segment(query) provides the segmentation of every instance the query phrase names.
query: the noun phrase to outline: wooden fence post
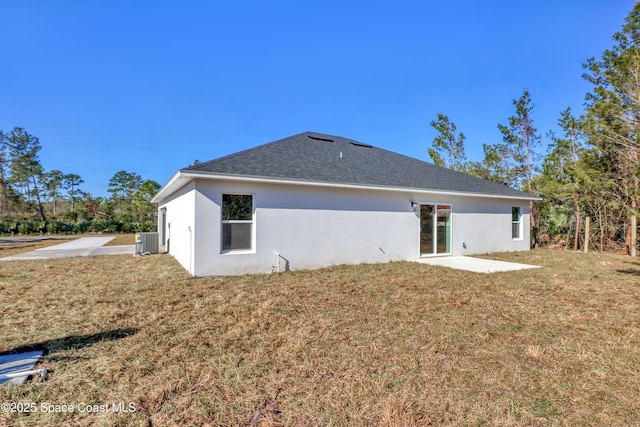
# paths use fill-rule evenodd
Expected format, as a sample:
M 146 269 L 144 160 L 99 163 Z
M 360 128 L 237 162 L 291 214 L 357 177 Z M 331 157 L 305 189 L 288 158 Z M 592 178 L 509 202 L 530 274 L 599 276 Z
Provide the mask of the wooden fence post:
M 584 252 L 587 253 L 589 248 L 589 240 L 590 226 L 591 218 L 592 217 L 588 216 L 585 219 L 585 237 L 584 248 Z
M 634 213 L 631 217 L 631 242 L 630 255 L 633 257 L 637 256 L 636 255 L 637 237 L 637 215 Z

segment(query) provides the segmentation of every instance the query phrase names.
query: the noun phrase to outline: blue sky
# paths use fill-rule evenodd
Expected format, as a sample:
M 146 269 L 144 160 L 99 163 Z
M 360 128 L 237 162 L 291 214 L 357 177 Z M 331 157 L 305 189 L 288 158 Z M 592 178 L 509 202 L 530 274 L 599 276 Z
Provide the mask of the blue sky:
M 506 123 L 514 111 L 512 101 L 528 89 L 535 105 L 534 120 L 546 147 L 546 133 L 555 128 L 559 113 L 568 106 L 580 113 L 589 86 L 581 77 L 585 60 L 612 46 L 612 34 L 620 29 L 633 4 L 633 0 L 443 1 L 161 1 L 4 1 L 0 3 L 0 128 L 6 132 L 19 125 L 40 139 L 43 148 L 39 156 L 45 169 L 79 174 L 86 183 L 81 187 L 95 196 L 105 196 L 109 179 L 119 170 L 134 172 L 164 184 L 175 171 L 198 160 L 205 161 L 301 132 L 313 131 L 343 136 L 428 161 L 427 150 L 436 134 L 429 124 L 440 112 L 446 114 L 466 136 L 466 155 L 472 160 L 482 160 L 482 144 L 502 141 L 496 124 Z

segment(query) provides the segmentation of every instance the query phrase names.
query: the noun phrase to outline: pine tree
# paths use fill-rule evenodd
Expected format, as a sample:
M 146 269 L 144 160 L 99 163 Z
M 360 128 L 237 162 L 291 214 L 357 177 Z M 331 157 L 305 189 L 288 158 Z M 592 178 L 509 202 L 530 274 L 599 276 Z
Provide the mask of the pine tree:
M 457 129 L 454 123 L 445 115 L 438 113 L 438 117 L 436 121 L 431 121 L 430 125 L 438 131 L 439 135 L 435 137 L 432 143 L 432 147 L 427 150 L 435 165 L 443 166 L 450 169 L 458 171 L 462 171 L 466 170 L 467 161 L 464 149 L 464 134 L 461 132 L 456 135 Z
M 557 124 L 563 129 L 563 137 L 559 137 L 554 133 L 550 131 L 549 136 L 552 142 L 549 152 L 543 162 L 540 176 L 535 181 L 535 186 L 543 197 L 543 206 L 538 206 L 541 219 L 562 209 L 575 216 L 574 250 L 578 250 L 580 233 L 581 215 L 581 206 L 580 202 L 582 189 L 579 169 L 581 168 L 580 157 L 584 149 L 583 144 L 582 123 L 572 115 L 571 109 L 567 108 L 561 114 Z M 542 214 L 544 209 L 546 215 Z
M 20 127 L 16 127 L 10 133 L 6 139 L 7 149 L 8 147 L 10 176 L 9 182 L 21 188 L 23 197 L 26 197 L 29 205 L 32 197 L 35 197 L 37 204 L 38 212 L 42 220 L 46 222 L 46 218 L 41 197 L 41 191 L 39 184 L 43 170 L 38 155 L 41 148 L 38 138 L 30 134 Z
M 532 114 L 534 106 L 532 103 L 529 91 L 525 89 L 522 96 L 512 102 L 515 107 L 515 115 L 510 117 L 508 126 L 499 123 L 498 127 L 503 136 L 503 143 L 496 146 L 495 151 L 509 166 L 507 168 L 511 174 L 509 178 L 517 183 L 519 188 L 530 193 L 534 192 L 533 183 L 536 171 L 536 164 L 538 159 L 537 148 L 540 144 L 540 138 L 534 125 Z M 534 246 L 538 247 L 538 225 L 534 202 L 530 201 L 530 219 Z
M 6 142 L 4 133 L 0 130 L 0 215 L 4 215 L 8 211 L 7 202 L 7 177 L 6 175 L 8 171 L 8 160 L 6 152 Z
M 625 235 L 625 246 L 627 253 L 635 256 L 637 242 L 632 241 L 632 228 L 636 227 L 636 221 L 640 196 L 640 146 L 638 138 L 640 131 L 640 57 L 640 3 L 636 2 L 621 31 L 613 35 L 614 47 L 603 52 L 601 60 L 590 58 L 584 66 L 586 71 L 583 77 L 593 85 L 592 92 L 587 95 L 587 107 L 585 130 L 591 141 L 611 162 L 615 170 L 616 182 L 620 193 L 623 209 L 628 217 Z

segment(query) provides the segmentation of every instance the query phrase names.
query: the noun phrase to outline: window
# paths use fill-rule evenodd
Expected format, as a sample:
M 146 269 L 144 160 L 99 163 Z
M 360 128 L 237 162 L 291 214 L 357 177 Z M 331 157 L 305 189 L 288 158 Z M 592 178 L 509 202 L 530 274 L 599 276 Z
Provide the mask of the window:
M 521 219 L 520 208 L 518 207 L 512 207 L 512 238 L 515 239 L 519 239 L 521 238 L 520 234 L 521 226 Z
M 222 251 L 247 250 L 252 249 L 253 209 L 253 195 L 229 194 L 222 194 Z

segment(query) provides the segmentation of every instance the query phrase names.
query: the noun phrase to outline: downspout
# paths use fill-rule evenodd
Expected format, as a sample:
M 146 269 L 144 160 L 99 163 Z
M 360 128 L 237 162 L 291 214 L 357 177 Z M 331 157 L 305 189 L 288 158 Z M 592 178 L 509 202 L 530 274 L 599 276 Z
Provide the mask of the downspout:
M 192 227 L 188 226 L 190 244 L 189 245 L 190 252 L 189 267 L 189 271 L 192 276 L 194 275 L 193 254 L 193 238 Z

